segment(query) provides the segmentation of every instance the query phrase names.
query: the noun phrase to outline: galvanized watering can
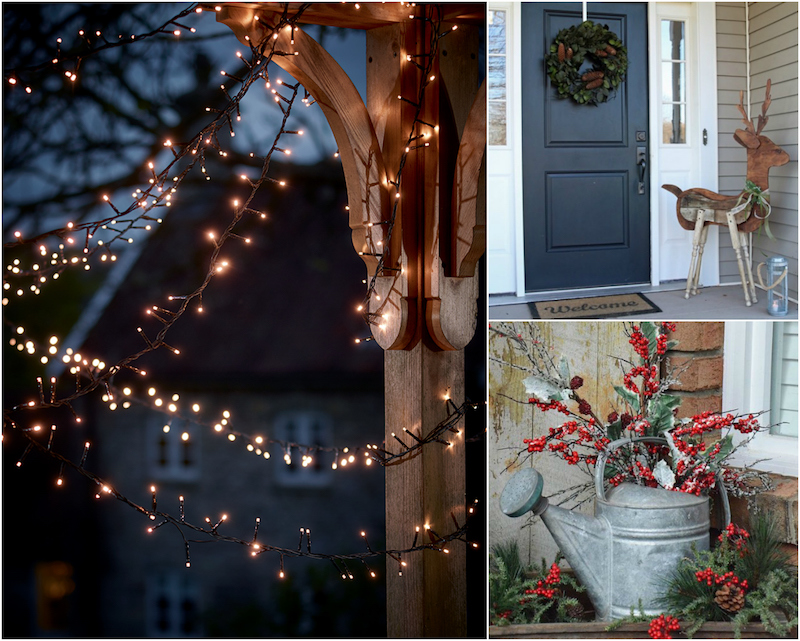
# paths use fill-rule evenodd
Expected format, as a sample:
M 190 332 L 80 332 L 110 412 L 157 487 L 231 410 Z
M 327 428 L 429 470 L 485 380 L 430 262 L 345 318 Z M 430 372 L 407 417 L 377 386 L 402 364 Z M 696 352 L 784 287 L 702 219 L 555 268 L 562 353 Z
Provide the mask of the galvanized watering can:
M 664 589 L 660 581 L 674 570 L 682 558 L 690 555 L 692 546 L 699 550 L 709 549 L 709 497 L 624 483 L 605 493 L 603 483 L 605 463 L 611 451 L 622 445 L 640 441 L 665 444 L 666 440 L 657 436 L 615 440 L 598 457 L 595 472 L 596 501 L 594 517 L 550 505 L 542 494 L 543 478 L 533 467 L 516 473 L 507 483 L 500 498 L 501 510 L 509 516 L 518 517 L 528 512 L 540 516 L 580 581 L 587 589 L 588 595 L 595 607 L 597 620 L 607 621 L 628 616 L 632 606 L 639 615 L 640 602 L 646 616 L 654 616 L 663 611 L 654 605 Z M 729 518 L 727 498 L 718 475 L 717 479 L 727 522 Z

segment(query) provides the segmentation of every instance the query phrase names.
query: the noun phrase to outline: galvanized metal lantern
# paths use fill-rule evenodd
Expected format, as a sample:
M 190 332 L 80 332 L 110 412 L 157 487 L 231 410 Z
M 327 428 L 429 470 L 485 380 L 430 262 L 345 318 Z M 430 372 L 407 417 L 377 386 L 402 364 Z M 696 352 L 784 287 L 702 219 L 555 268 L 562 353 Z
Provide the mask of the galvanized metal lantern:
M 767 271 L 767 284 L 762 284 L 767 290 L 768 294 L 767 298 L 769 314 L 775 316 L 785 316 L 788 312 L 788 280 L 786 276 L 788 272 L 788 262 L 786 258 L 781 256 L 773 256 L 766 261 Z M 761 274 L 759 268 L 759 280 L 761 280 Z

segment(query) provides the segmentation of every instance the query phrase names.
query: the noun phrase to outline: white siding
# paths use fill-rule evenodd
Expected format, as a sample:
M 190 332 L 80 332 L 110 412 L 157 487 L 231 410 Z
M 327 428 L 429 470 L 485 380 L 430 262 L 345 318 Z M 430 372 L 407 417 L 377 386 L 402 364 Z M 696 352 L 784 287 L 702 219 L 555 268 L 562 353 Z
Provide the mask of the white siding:
M 739 101 L 740 91 L 746 91 L 747 84 L 745 3 L 717 3 L 717 47 L 719 183 L 719 192 L 725 194 L 736 194 L 742 190 L 746 173 L 746 155 L 744 149 L 733 140 L 733 132 L 741 126 L 741 116 L 736 107 Z M 739 274 L 729 235 L 723 232 L 720 236 L 720 282 L 738 282 Z

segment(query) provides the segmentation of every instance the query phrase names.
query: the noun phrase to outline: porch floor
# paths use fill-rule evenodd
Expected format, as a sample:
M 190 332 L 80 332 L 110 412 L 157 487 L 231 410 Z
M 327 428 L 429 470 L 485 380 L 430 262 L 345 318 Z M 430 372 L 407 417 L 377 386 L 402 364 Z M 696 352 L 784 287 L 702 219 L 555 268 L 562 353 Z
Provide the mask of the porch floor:
M 533 294 L 520 298 L 513 296 L 490 296 L 488 318 L 492 320 L 523 320 L 532 318 L 527 303 L 539 300 L 554 300 L 592 295 L 596 296 L 630 292 L 642 293 L 663 311 L 619 318 L 625 320 L 781 320 L 798 318 L 798 305 L 790 302 L 788 315 L 784 317 L 776 317 L 768 314 L 766 301 L 768 293 L 757 288 L 758 302 L 750 307 L 745 306 L 743 290 L 740 284 L 703 288 L 699 293 L 688 300 L 684 298 L 685 284 L 679 281 L 656 288 L 644 286 L 616 288 L 589 293 L 570 291 L 565 291 L 554 294 Z

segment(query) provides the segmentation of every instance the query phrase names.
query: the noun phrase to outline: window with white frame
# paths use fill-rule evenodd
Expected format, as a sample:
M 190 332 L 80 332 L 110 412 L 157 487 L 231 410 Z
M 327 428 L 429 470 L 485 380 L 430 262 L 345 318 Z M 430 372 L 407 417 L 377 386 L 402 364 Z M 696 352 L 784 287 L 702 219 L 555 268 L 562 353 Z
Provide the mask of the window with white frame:
M 798 476 L 797 404 L 798 397 L 797 341 L 798 321 L 731 321 L 725 324 L 723 395 L 723 410 L 741 413 L 765 412 L 760 423 L 774 425 L 768 432 L 761 432 L 744 447 L 740 448 L 730 462 L 734 465 L 752 465 L 758 469 L 788 476 Z
M 198 602 L 198 589 L 187 573 L 159 573 L 149 579 L 146 588 L 146 636 L 157 638 L 174 637 L 198 637 L 202 635 Z
M 331 418 L 322 412 L 308 410 L 284 411 L 275 417 L 273 434 L 275 439 L 285 445 L 275 444 L 273 452 L 276 461 L 284 461 L 274 466 L 277 484 L 289 487 L 325 487 L 332 481 L 334 454 L 321 448 L 331 448 L 333 443 L 333 430 Z
M 146 453 L 149 471 L 154 480 L 175 481 L 196 481 L 200 475 L 200 435 L 196 426 L 178 417 L 166 417 L 159 413 L 149 420 L 147 428 L 147 449 Z
M 684 21 L 669 19 L 661 19 L 661 24 L 662 108 L 662 143 L 667 144 L 681 144 L 686 143 L 686 117 L 688 100 L 686 94 L 687 72 L 686 47 L 686 26 Z
M 488 145 L 503 146 L 507 145 L 507 115 L 508 111 L 507 80 L 507 14 L 506 10 L 490 9 L 488 13 L 488 95 L 487 99 L 488 117 Z

